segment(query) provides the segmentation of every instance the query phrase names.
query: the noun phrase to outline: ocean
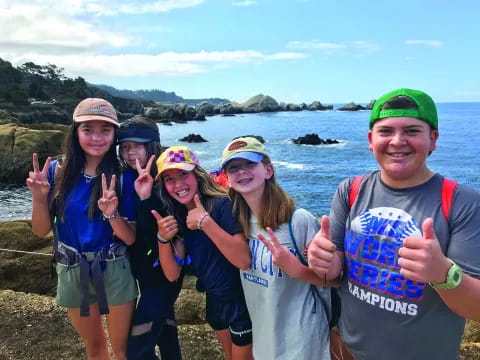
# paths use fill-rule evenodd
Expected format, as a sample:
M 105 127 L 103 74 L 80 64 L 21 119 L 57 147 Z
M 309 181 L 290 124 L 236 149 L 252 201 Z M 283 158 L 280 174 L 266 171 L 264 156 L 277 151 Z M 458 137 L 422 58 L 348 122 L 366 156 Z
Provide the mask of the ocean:
M 277 178 L 282 187 L 294 198 L 298 205 L 307 209 L 317 216 L 328 214 L 332 197 L 339 182 L 348 177 L 366 173 L 377 168 L 372 154 L 368 149 L 367 135 L 369 111 L 348 112 L 334 111 L 303 111 L 253 114 L 243 114 L 230 117 L 217 116 L 207 117 L 207 121 L 197 121 L 169 126 L 159 125 L 162 146 L 185 145 L 190 146 L 198 156 L 201 164 L 207 171 L 220 167 L 222 149 L 234 137 L 244 135 L 261 135 L 274 163 Z M 437 143 L 437 148 L 428 159 L 428 165 L 430 169 L 480 191 L 480 153 L 478 147 L 480 143 L 480 103 L 438 103 L 440 137 Z M 30 218 L 31 206 L 31 196 L 26 186 L 4 186 L 0 186 L 0 221 Z M 292 139 L 311 133 L 316 133 L 323 139 L 338 139 L 340 144 L 312 146 L 293 144 Z M 206 139 L 207 143 L 187 144 L 177 140 L 191 133 L 199 134 Z

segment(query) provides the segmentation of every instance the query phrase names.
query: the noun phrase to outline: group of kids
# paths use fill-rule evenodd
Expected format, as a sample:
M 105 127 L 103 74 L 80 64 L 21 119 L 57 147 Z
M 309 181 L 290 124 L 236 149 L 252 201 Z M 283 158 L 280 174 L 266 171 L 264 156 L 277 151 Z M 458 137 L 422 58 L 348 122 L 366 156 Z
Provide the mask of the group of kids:
M 202 168 L 194 152 L 186 146 L 173 146 L 161 152 L 158 126 L 145 117 L 135 117 L 119 124 L 114 107 L 104 99 L 89 98 L 80 102 L 73 113 L 73 124 L 65 140 L 65 154 L 58 160 L 47 159 L 42 169 L 33 153 L 33 166 L 26 183 L 32 194 L 32 232 L 42 237 L 54 230 L 58 281 L 56 302 L 67 309 L 72 323 L 85 345 L 88 359 L 109 359 L 106 336 L 101 319 L 106 314 L 109 339 L 116 359 L 156 359 L 157 345 L 162 360 L 181 359 L 174 307 L 186 272 L 197 276 L 197 289 L 206 293 L 206 320 L 216 333 L 227 360 L 356 359 L 360 360 L 457 359 L 465 318 L 480 321 L 480 194 L 427 169 L 426 159 L 435 148 L 439 134 L 436 108 L 432 98 L 420 90 L 398 89 L 378 98 L 371 112 L 368 136 L 369 147 L 379 166 L 379 170 L 342 181 L 334 195 L 330 215 L 322 217 L 320 223 L 306 210 L 298 207 L 276 182 L 274 167 L 264 145 L 253 137 L 235 138 L 224 148 L 221 167 L 227 178 L 227 187 L 218 183 Z

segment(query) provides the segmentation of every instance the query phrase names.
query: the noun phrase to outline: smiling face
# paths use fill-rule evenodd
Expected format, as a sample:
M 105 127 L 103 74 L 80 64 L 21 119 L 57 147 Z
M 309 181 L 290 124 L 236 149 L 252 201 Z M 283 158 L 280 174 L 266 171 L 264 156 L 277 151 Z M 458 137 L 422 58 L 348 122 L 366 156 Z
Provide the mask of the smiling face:
M 80 146 L 85 153 L 87 159 L 90 158 L 102 158 L 108 151 L 112 145 L 115 135 L 114 126 L 109 122 L 98 120 L 93 120 L 80 123 L 77 129 L 78 140 Z
M 426 167 L 426 160 L 430 152 L 435 149 L 437 140 L 439 135 L 437 130 L 432 130 L 426 122 L 415 118 L 407 117 L 391 117 L 377 121 L 374 125 L 372 129 L 368 134 L 369 146 L 381 168 L 381 178 L 388 186 L 401 188 L 409 187 L 421 184 L 428 180 L 432 174 L 430 170 Z
M 120 154 L 121 158 L 127 163 L 130 168 L 136 169 L 136 159 L 138 159 L 142 168 L 146 166 L 147 160 L 147 152 L 144 143 L 129 141 L 122 141 L 119 146 Z
M 187 207 L 187 209 L 191 209 L 195 207 L 194 196 L 198 191 L 198 181 L 193 171 L 187 171 L 180 169 L 169 169 L 164 171 L 161 175 L 167 192 L 173 199 Z
M 266 164 L 261 161 L 257 163 L 244 159 L 234 159 L 227 163 L 225 167 L 225 171 L 228 177 L 228 183 L 231 188 L 239 193 L 243 196 L 258 196 L 260 199 L 265 186 L 265 181 L 271 178 L 273 174 L 273 167 L 270 163 Z

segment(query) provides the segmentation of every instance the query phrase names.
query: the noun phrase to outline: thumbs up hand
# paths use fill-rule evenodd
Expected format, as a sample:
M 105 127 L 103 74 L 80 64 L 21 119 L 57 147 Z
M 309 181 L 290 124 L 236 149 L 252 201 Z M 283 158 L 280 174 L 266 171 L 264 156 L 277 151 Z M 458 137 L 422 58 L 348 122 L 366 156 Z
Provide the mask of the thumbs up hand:
M 336 246 L 332 241 L 332 236 L 330 230 L 330 222 L 328 216 L 322 216 L 319 222 L 320 222 L 321 228 L 312 240 L 308 246 L 308 263 L 310 268 L 320 277 L 326 279 L 328 274 L 331 269 L 335 259 Z M 328 276 L 329 280 L 332 276 Z
M 167 240 L 171 240 L 178 232 L 178 224 L 175 218 L 171 216 L 162 217 L 156 210 L 152 210 L 151 212 L 157 222 L 158 231 L 158 235 L 163 239 Z
M 193 199 L 194 201 L 195 207 L 189 210 L 188 213 L 186 221 L 187 223 L 187 227 L 191 230 L 195 230 L 200 229 L 200 226 L 202 222 L 208 214 L 202 204 L 199 197 L 198 193 L 196 194 L 195 194 Z
M 446 281 L 447 273 L 451 265 L 443 253 L 433 227 L 433 218 L 426 218 L 422 225 L 423 237 L 409 237 L 404 240 L 403 245 L 399 250 L 399 255 L 402 257 L 397 261 L 401 268 L 400 273 L 408 279 L 414 281 L 423 282 L 442 283 Z

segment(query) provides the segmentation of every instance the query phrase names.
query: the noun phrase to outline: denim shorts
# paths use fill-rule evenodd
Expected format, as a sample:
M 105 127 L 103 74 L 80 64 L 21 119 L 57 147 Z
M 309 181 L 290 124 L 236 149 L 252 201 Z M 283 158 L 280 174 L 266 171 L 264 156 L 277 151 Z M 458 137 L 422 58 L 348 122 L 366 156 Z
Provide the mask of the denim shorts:
M 131 272 L 129 259 L 126 255 L 111 261 L 105 261 L 105 268 L 103 274 L 106 294 L 109 307 L 124 304 L 135 299 L 138 294 L 136 283 Z M 70 308 L 79 308 L 81 304 L 80 269 L 79 265 L 69 266 L 57 263 L 56 269 L 58 277 L 57 280 L 57 290 L 56 301 L 59 306 Z M 90 305 L 97 302 L 94 285 L 90 281 L 88 295 Z

